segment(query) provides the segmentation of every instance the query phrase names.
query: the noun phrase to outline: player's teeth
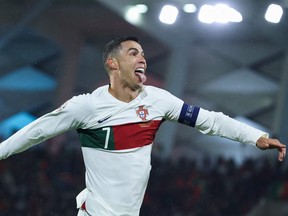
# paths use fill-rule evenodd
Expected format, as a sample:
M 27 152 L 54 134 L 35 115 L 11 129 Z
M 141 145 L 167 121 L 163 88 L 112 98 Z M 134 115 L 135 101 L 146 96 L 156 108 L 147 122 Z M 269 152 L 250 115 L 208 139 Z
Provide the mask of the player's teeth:
M 144 73 L 144 68 L 138 68 L 137 67 L 136 72 L 140 72 Z

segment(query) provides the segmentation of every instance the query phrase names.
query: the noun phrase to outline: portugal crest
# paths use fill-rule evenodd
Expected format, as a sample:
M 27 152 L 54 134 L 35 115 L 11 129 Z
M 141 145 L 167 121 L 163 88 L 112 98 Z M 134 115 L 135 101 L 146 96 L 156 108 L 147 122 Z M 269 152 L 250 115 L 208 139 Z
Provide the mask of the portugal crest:
M 144 105 L 140 106 L 139 106 L 137 110 L 136 108 L 136 112 L 137 116 L 139 116 L 143 121 L 146 120 L 147 115 L 149 115 L 148 110 L 149 109 L 145 109 L 144 106 Z

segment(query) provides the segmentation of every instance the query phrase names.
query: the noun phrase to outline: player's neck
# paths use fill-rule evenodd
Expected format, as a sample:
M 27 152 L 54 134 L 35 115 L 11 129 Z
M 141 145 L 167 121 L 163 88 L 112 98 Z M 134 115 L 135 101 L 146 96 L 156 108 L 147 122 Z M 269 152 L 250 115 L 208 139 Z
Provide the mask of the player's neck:
M 109 84 L 109 88 L 108 90 L 111 95 L 117 99 L 123 102 L 124 102 L 128 103 L 136 98 L 142 90 L 142 89 L 133 90 L 127 87 L 125 88 L 118 86 L 116 86 Z

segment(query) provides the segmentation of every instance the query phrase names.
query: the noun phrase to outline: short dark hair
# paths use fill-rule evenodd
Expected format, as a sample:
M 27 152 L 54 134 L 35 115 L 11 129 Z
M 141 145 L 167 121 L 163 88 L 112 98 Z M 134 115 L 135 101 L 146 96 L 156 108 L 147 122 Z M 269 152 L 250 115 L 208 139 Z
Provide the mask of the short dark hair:
M 103 53 L 103 62 L 105 67 L 106 61 L 109 55 L 116 51 L 118 51 L 121 47 L 121 43 L 127 41 L 134 41 L 138 43 L 139 43 L 139 41 L 137 37 L 131 36 L 124 36 L 115 39 L 107 43 L 104 48 Z

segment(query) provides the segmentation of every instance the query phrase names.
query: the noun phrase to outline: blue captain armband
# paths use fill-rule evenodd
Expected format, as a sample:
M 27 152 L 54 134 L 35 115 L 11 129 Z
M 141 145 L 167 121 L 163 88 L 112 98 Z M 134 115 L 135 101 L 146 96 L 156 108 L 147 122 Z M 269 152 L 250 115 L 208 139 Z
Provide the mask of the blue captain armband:
M 191 127 L 195 127 L 196 122 L 199 112 L 200 108 L 196 106 L 189 105 L 185 103 L 184 103 L 182 107 L 180 115 L 178 121 L 180 123 L 191 126 Z

